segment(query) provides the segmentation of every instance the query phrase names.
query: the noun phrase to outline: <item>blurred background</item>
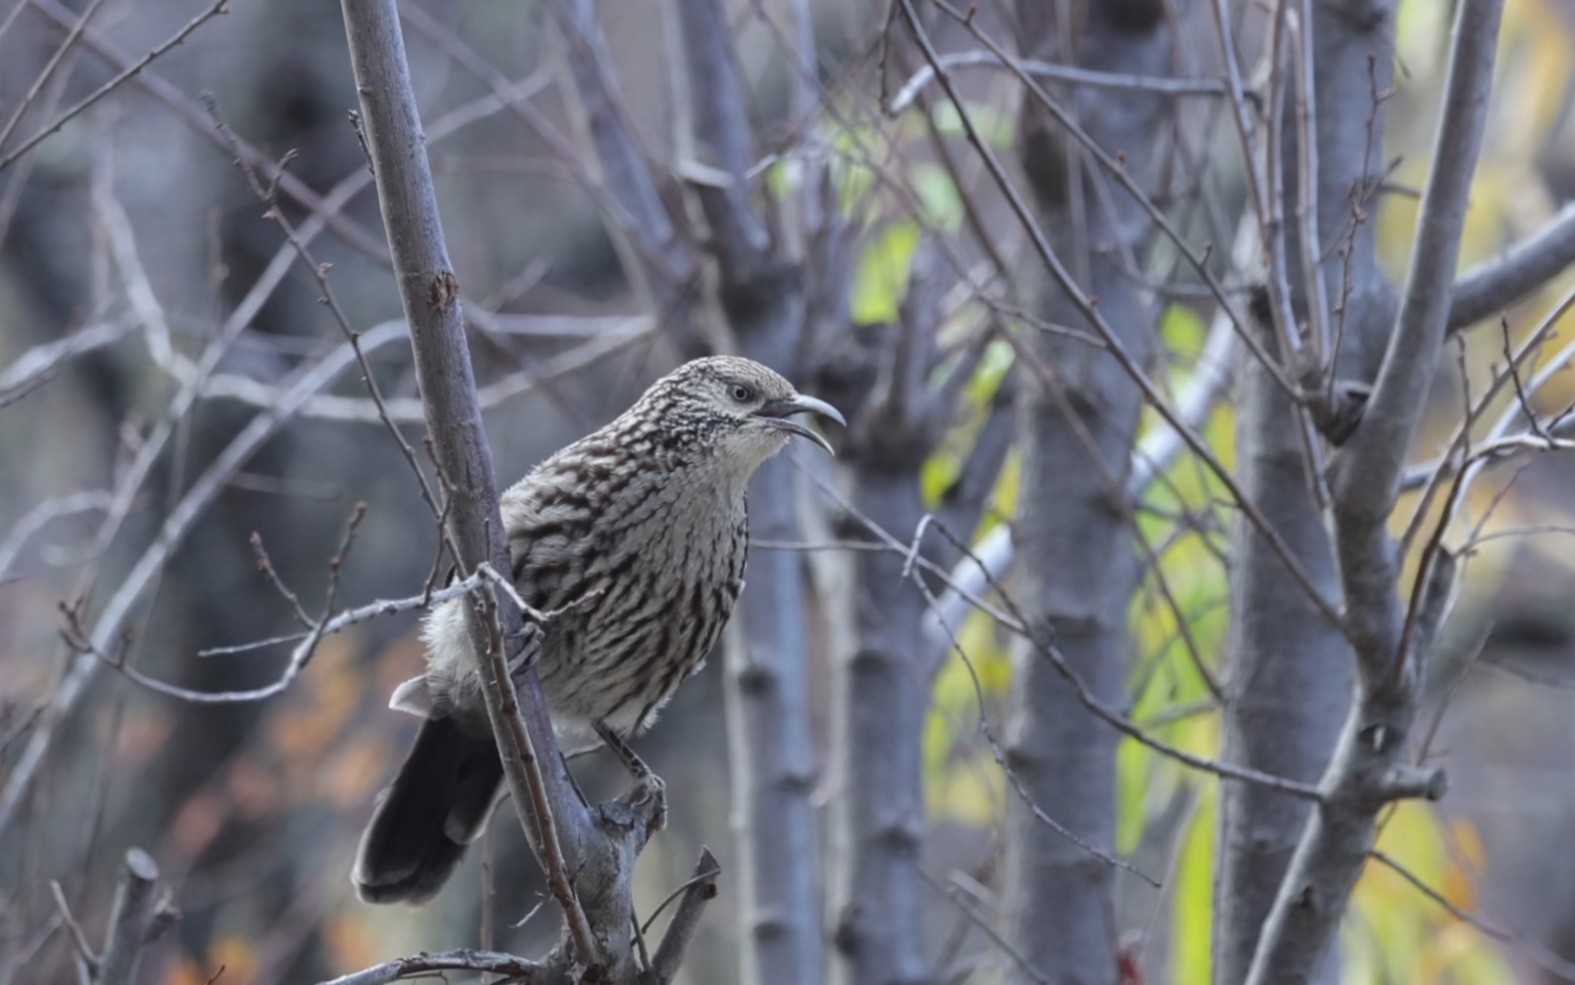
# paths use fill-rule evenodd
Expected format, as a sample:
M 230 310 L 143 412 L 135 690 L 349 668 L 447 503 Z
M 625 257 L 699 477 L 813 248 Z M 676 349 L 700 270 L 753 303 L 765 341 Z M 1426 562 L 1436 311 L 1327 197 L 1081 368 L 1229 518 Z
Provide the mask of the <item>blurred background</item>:
M 415 730 L 385 702 L 422 661 L 413 612 L 367 621 L 324 639 L 293 685 L 267 700 L 206 705 L 158 693 L 109 665 L 196 692 L 244 691 L 279 679 L 294 643 L 244 648 L 300 631 L 294 607 L 260 566 L 258 550 L 315 619 L 332 582 L 339 607 L 419 595 L 435 564 L 436 525 L 344 346 L 345 325 L 363 333 L 366 363 L 422 467 L 424 428 L 366 156 L 347 113 L 357 104 L 338 5 L 235 0 L 217 17 L 199 0 L 0 0 L 0 782 L 0 983 L 76 980 L 56 893 L 97 940 L 126 848 L 148 850 L 182 917 L 145 955 L 142 981 L 183 985 L 319 981 L 415 950 L 482 945 L 534 955 L 551 945 L 559 917 L 508 810 L 438 901 L 421 911 L 371 908 L 356 901 L 347 875 L 361 826 Z M 1575 540 L 1575 467 L 1566 453 L 1498 466 L 1470 488 L 1460 598 L 1434 663 L 1425 709 L 1429 759 L 1448 767 L 1452 787 L 1442 804 L 1402 804 L 1387 817 L 1379 845 L 1456 907 L 1501 930 L 1497 937 L 1458 918 L 1393 870 L 1370 865 L 1356 890 L 1336 958 L 1338 981 L 1479 983 L 1564 981 L 1550 955 L 1575 955 Z M 617 415 L 658 375 L 719 337 L 709 321 L 664 303 L 610 212 L 561 25 L 538 3 L 402 0 L 405 36 L 500 479 L 509 483 L 550 452 Z M 911 44 L 886 40 L 886 4 L 756 0 L 726 5 L 759 161 L 752 173 L 771 230 L 783 237 L 811 143 L 832 177 L 822 205 L 854 220 L 824 318 L 849 330 L 811 337 L 799 351 L 798 382 L 853 413 L 877 376 L 870 361 L 924 270 L 948 359 L 990 317 L 1015 317 L 969 288 L 994 251 L 1013 265 L 1031 258 L 1025 235 L 933 83 L 895 115 L 881 109 L 923 63 Z M 1007 785 L 979 721 L 1000 723 L 1014 682 L 1005 631 L 977 610 L 959 624 L 967 660 L 937 657 L 923 729 L 925 944 L 939 980 L 999 981 L 1004 961 L 949 889 L 995 885 Z M 1130 601 L 1130 664 L 1120 706 L 1183 749 L 1219 755 L 1221 719 L 1185 648 L 1219 671 L 1229 635 L 1229 509 L 1187 454 L 1145 495 L 1140 522 L 1163 551 L 1147 556 Z M 1461 265 L 1491 261 L 1575 198 L 1575 1 L 1509 0 L 1487 140 L 1473 190 Z M 1115 919 L 1131 981 L 1195 983 L 1209 980 L 1217 782 L 1128 742 L 1116 756 L 1114 850 L 1163 882 L 1159 890 L 1119 875 Z M 684 881 L 702 845 L 722 860 L 723 884 L 680 978 L 694 983 L 737 980 L 739 881 L 722 661 L 713 659 L 637 747 L 668 784 L 670 824 L 641 857 L 637 893 L 644 913 Z M 856 446 L 840 466 L 799 459 L 800 535 L 755 546 L 803 561 L 806 701 L 815 766 L 805 796 L 822 818 L 843 793 L 831 769 L 836 652 L 847 636 L 845 518 L 835 494 L 863 458 Z M 957 505 L 976 540 L 1015 514 L 1019 500 L 1017 454 L 993 410 L 1009 406 L 1014 350 L 985 339 L 912 472 L 928 509 Z M 1438 118 L 1452 4 L 1403 0 L 1393 22 L 1394 87 L 1377 141 L 1387 169 L 1372 217 L 1382 271 L 1403 278 Z M 1154 197 L 1224 273 L 1247 195 L 1235 133 L 1222 100 L 1169 99 Z M 675 83 L 676 19 L 652 5 L 601 3 L 596 13 L 626 118 L 659 174 L 682 172 L 687 98 Z M 1568 270 L 1449 349 L 1417 460 L 1436 453 L 1506 350 L 1575 286 Z M 1161 244 L 1134 268 L 1157 313 L 1150 366 L 1171 393 L 1199 370 L 1215 305 L 1198 277 Z M 961 68 L 955 77 L 989 143 L 1016 168 L 1023 86 L 1011 73 Z M 1215 81 L 1223 74 L 1208 3 L 1174 3 L 1173 75 Z M 1230 4 L 1242 64 L 1258 61 L 1272 4 Z M 196 19 L 188 36 L 35 145 L 31 138 Z M 335 381 L 276 422 L 269 411 L 326 358 L 341 359 Z M 1233 461 L 1233 402 L 1223 390 L 1199 424 L 1220 457 Z M 610 797 L 623 781 L 617 764 L 595 754 L 574 761 L 587 793 Z M 963 24 L 925 8 L 940 50 L 978 49 Z M 1021 30 L 1011 11 L 981 3 L 977 23 L 1000 38 Z M 1575 397 L 1569 376 L 1555 374 L 1535 397 L 1551 414 Z M 813 39 L 811 102 L 794 51 L 807 15 Z M 340 563 L 332 566 L 358 502 L 368 509 Z M 674 216 L 692 215 L 675 181 L 660 189 Z M 836 863 L 803 859 L 824 889 Z M 983 471 L 956 482 L 987 445 Z M 301 258 L 271 208 L 310 252 Z

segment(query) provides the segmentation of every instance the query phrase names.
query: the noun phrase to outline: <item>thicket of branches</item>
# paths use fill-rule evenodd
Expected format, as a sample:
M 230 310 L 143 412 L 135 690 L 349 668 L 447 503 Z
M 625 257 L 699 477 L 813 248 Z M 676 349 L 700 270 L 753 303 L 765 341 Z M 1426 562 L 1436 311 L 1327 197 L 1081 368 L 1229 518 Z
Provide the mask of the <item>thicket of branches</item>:
M 1493 212 L 1530 157 L 1502 91 L 1550 82 L 1496 63 L 1503 36 L 1524 49 L 1549 30 L 1530 1 L 1457 0 L 1451 28 L 1425 3 L 1195 0 L 838 5 L 671 0 L 639 13 L 572 0 L 514 8 L 345 0 L 341 12 L 217 3 L 197 11 L 19 0 L 0 17 L 0 117 L 0 422 L 7 510 L 1 517 L 0 981 L 387 981 L 464 972 L 517 982 L 1248 982 L 1569 980 L 1575 892 L 1549 895 L 1539 921 L 1505 899 L 1474 827 L 1444 809 L 1447 761 L 1515 708 L 1487 707 L 1452 732 L 1445 713 L 1505 664 L 1516 688 L 1550 693 L 1558 682 L 1492 648 L 1491 624 L 1514 594 L 1494 547 L 1567 535 L 1558 469 L 1575 417 L 1556 333 L 1575 297 L 1575 209 L 1551 190 Z M 618 411 L 666 367 L 717 350 L 766 361 L 847 414 L 836 462 L 780 455 L 751 490 L 751 565 L 717 673 L 693 683 L 641 747 L 668 781 L 669 829 L 653 839 L 662 798 L 589 757 L 571 764 L 596 806 L 576 795 L 532 671 L 509 678 L 536 638 L 510 587 L 498 484 Z M 468 597 L 511 799 L 437 917 L 371 914 L 348 899 L 349 847 L 398 746 L 380 702 L 420 661 L 411 621 L 435 601 Z

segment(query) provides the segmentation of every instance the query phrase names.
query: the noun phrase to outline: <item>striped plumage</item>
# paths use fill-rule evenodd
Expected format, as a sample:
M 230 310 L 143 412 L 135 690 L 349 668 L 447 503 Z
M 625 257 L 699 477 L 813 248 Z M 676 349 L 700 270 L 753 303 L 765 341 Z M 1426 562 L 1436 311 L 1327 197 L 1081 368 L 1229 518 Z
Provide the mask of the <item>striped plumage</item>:
M 605 729 L 621 737 L 647 729 L 664 703 L 702 664 L 718 639 L 741 590 L 748 548 L 746 488 L 751 475 L 795 433 L 823 441 L 791 417 L 808 411 L 841 417 L 820 401 L 798 395 L 788 381 L 760 364 L 733 356 L 691 361 L 658 381 L 621 417 L 542 462 L 501 498 L 516 586 L 526 603 L 546 612 L 586 599 L 551 621 L 537 663 L 543 692 L 560 733 Z M 393 704 L 427 717 L 405 766 L 378 806 L 363 840 L 353 880 L 367 902 L 421 902 L 438 892 L 484 821 L 501 777 L 465 627 L 463 599 L 435 608 L 423 628 L 429 659 L 427 675 L 400 688 Z

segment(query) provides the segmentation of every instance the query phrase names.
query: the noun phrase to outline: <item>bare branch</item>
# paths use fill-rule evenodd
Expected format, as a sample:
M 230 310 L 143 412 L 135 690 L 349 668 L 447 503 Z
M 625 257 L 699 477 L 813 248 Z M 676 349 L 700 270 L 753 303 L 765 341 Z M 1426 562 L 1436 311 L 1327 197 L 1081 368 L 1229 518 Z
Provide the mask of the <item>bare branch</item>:
M 131 318 L 118 318 L 113 320 L 86 326 L 63 339 L 37 346 L 25 352 L 0 374 L 0 407 L 15 402 L 49 380 L 62 366 L 78 356 L 106 347 L 118 341 L 137 326 Z
M 802 574 L 798 558 L 781 552 L 751 561 L 749 585 L 725 634 L 727 710 L 735 826 L 742 855 L 739 919 L 743 932 L 742 979 L 755 985 L 801 985 L 819 980 L 823 959 L 820 906 L 818 820 L 809 797 L 815 769 L 807 682 L 808 642 L 803 617 Z M 694 149 L 682 168 L 700 205 L 709 231 L 708 247 L 718 267 L 717 302 L 740 353 L 792 375 L 803 332 L 803 277 L 782 255 L 752 203 L 749 180 L 755 162 L 754 137 L 745 101 L 747 88 L 737 69 L 729 20 L 720 0 L 674 0 L 682 39 L 684 82 L 693 133 L 678 135 Z M 768 539 L 795 540 L 800 525 L 791 463 L 780 455 L 756 472 L 749 491 L 751 535 Z
M 1034 249 L 1077 314 L 1087 321 L 1127 375 L 1138 385 L 1146 399 L 1183 438 L 1190 449 L 1228 489 L 1235 504 L 1265 538 L 1328 620 L 1339 626 L 1343 620 L 1331 601 L 1320 593 L 1299 562 L 1210 447 L 1175 412 L 1088 293 L 1076 281 L 1029 210 L 1027 202 L 986 140 L 980 135 L 969 110 L 945 71 L 938 71 L 939 81 L 957 110 L 971 145 L 978 151 L 992 178 L 1006 197 L 1014 215 L 1021 222 Z M 898 0 L 932 67 L 939 58 L 908 0 Z M 1040 377 L 1050 370 L 1020 346 L 1014 349 Z M 969 19 L 943 0 L 936 0 L 938 6 L 963 23 Z M 1259 364 L 1282 381 L 1283 376 L 1274 362 L 1263 355 Z M 1126 169 L 1118 168 L 1105 152 L 1101 159 L 1120 177 L 1126 177 Z M 1145 195 L 1140 201 L 1152 205 Z M 1248 343 L 1261 354 L 1261 347 Z
M 707 905 L 717 894 L 717 883 L 721 870 L 719 864 L 708 848 L 702 848 L 700 857 L 693 874 L 681 891 L 679 907 L 674 915 L 652 960 L 648 975 L 653 985 L 668 985 L 675 977 L 683 955 L 699 926 L 701 917 Z
M 1055 64 L 1029 59 L 1015 61 L 1015 67 L 1035 77 L 1087 87 L 1173 96 L 1218 97 L 1229 94 L 1227 85 L 1217 80 L 1157 77 L 1093 70 L 1073 65 Z M 886 105 L 886 112 L 892 115 L 901 113 L 914 103 L 920 92 L 936 79 L 935 68 L 927 65 L 913 74 Z M 950 52 L 938 58 L 940 67 L 946 70 L 975 67 L 1013 69 L 993 51 Z
M 454 485 L 447 523 L 462 572 L 489 561 L 496 570 L 511 570 L 491 456 L 482 424 L 459 301 L 459 287 L 448 258 L 407 64 L 396 4 L 390 0 L 345 0 L 343 7 L 352 62 L 381 205 L 406 317 L 410 324 L 418 379 L 439 469 Z M 484 624 L 475 605 L 466 609 L 487 708 L 514 803 L 529 836 L 534 822 L 551 827 L 570 869 L 580 869 L 599 834 L 566 773 L 534 668 L 525 667 L 517 697 L 526 712 L 523 729 L 514 708 L 515 688 L 506 667 L 500 640 L 520 638 L 522 622 L 518 609 L 508 602 L 497 606 L 492 628 Z M 600 967 L 604 957 L 627 961 L 627 956 L 602 954 L 585 930 L 582 915 L 575 921 L 578 958 L 590 967 Z M 573 918 L 576 902 L 571 894 L 566 911 Z M 546 753 L 544 762 L 536 760 L 536 749 Z
M 0 148 L 4 145 L 13 133 L 17 125 L 76 43 L 80 36 L 103 5 L 104 0 L 93 0 L 83 12 L 80 18 L 54 52 L 4 124 L 0 129 Z M 23 4 L 18 3 L 13 9 L 12 16 L 19 12 Z
M 171 108 L 177 118 L 196 133 L 227 152 L 224 140 L 213 129 L 206 113 L 178 88 L 120 50 L 100 31 L 90 28 L 82 33 L 82 45 L 97 54 L 132 82 Z M 308 209 L 322 215 L 326 224 L 348 243 L 375 261 L 385 265 L 389 262 L 386 248 L 380 239 L 353 220 L 339 214 L 339 209 L 292 175 L 285 175 L 280 181 L 280 190 Z M 63 29 L 69 30 L 78 20 L 77 15 L 56 0 L 27 0 L 27 5 Z M 257 167 L 270 163 L 270 156 L 242 140 L 239 146 L 242 157 L 250 166 Z M 228 0 L 218 0 L 213 9 L 216 14 Z
M 0 581 L 8 576 L 29 539 L 50 523 L 59 518 L 83 513 L 108 510 L 114 500 L 108 491 L 86 491 L 43 501 L 32 508 L 17 521 L 4 539 L 0 541 Z
M 291 374 L 276 403 L 259 413 L 238 433 L 174 506 L 151 545 L 144 551 L 103 609 L 88 639 L 94 652 L 111 652 L 139 600 L 199 518 L 231 478 L 259 448 L 292 418 L 309 396 L 328 386 L 355 358 L 349 344 L 342 344 L 317 363 L 309 364 Z M 86 652 L 78 657 L 57 687 L 49 712 L 43 717 L 0 792 L 0 832 L 6 831 L 16 818 L 23 799 L 33 783 L 58 726 L 75 708 L 104 663 L 96 656 Z M 149 440 L 131 478 L 117 495 L 99 540 L 111 535 L 162 442 Z M 182 412 L 182 396 L 178 396 L 170 417 L 177 420 Z M 194 387 L 182 392 L 189 399 L 194 393 Z
M 1002 601 L 1008 611 L 1004 619 L 979 600 L 975 604 L 1015 632 L 1032 641 L 1038 655 L 1048 661 L 1074 690 L 1079 705 L 1120 733 L 1184 765 L 1225 778 L 1254 783 L 1303 800 L 1318 801 L 1323 796 L 1316 786 L 1239 767 L 1188 752 L 1157 738 L 1094 694 L 1057 647 L 1029 635 L 1030 624 L 1003 585 L 991 578 L 985 583 Z M 874 522 L 835 489 L 817 476 L 811 476 L 817 488 L 880 541 L 880 546 L 856 542 L 840 542 L 834 545 L 838 549 L 868 549 L 892 551 L 906 558 L 911 547 Z M 965 541 L 939 523 L 931 523 L 932 527 L 945 537 L 974 564 L 983 568 L 982 561 Z M 909 577 L 918 580 L 921 569 L 944 575 L 942 570 L 920 557 Z M 941 630 L 949 635 L 952 626 L 948 623 Z
M 126 66 L 120 73 L 83 99 L 62 113 L 15 149 L 0 159 L 0 172 L 84 111 L 140 73 L 150 64 L 182 41 L 200 26 L 218 14 L 227 13 L 228 0 L 216 0 L 213 4 L 190 20 L 169 39 L 152 49 L 140 59 Z M 68 19 L 61 22 L 71 24 L 67 45 L 85 33 L 88 14 L 82 17 L 68 14 Z
M 759 276 L 757 270 L 770 256 L 772 243 L 768 231 L 750 204 L 748 177 L 755 163 L 751 126 L 741 94 L 744 90 L 731 49 L 731 32 L 727 16 L 718 0 L 676 0 L 684 37 L 684 51 L 694 124 L 692 160 L 684 166 L 703 208 L 712 237 L 711 248 L 722 269 L 725 290 L 737 290 Z
M 98 985 L 134 985 L 141 954 L 151 939 L 150 932 L 168 925 L 158 919 L 159 909 L 168 907 L 167 903 L 162 906 L 156 894 L 159 871 L 154 859 L 142 849 L 132 848 L 127 851 L 122 865 L 97 979 Z
M 548 6 L 567 42 L 567 61 L 601 169 L 602 183 L 632 219 L 625 229 L 640 242 L 639 254 L 649 263 L 659 260 L 661 266 L 647 266 L 650 289 L 664 310 L 677 300 L 671 290 L 693 276 L 693 260 L 675 233 L 673 218 L 669 215 L 631 123 L 627 119 L 603 37 L 593 18 L 593 5 L 585 0 L 554 0 Z
M 305 669 L 322 639 L 374 618 L 423 609 L 473 592 L 488 579 L 479 571 L 436 592 L 394 600 L 379 600 L 341 612 L 331 618 L 313 622 L 307 633 L 262 642 L 264 645 L 298 639 L 303 640 L 293 651 L 281 676 L 272 683 L 253 689 L 235 691 L 205 692 L 179 687 L 149 677 L 91 646 L 85 645 L 84 649 L 109 662 L 134 682 L 153 691 L 196 704 L 233 704 L 260 701 L 279 695 L 288 689 Z
M 505 953 L 471 950 L 458 950 L 442 952 L 428 952 L 388 962 L 325 982 L 319 985 L 381 985 L 406 979 L 444 977 L 441 973 L 447 971 L 471 971 L 500 974 L 518 985 L 569 985 L 573 980 L 566 970 L 549 963 L 536 962 Z
M 98 974 L 100 959 L 88 941 L 84 930 L 72 914 L 68 903 L 58 881 L 50 880 L 50 888 L 60 920 L 66 927 L 71 937 L 79 965 L 79 973 L 85 980 L 90 980 Z
M 321 301 L 328 307 L 353 350 L 362 373 L 362 382 L 375 408 L 378 417 L 402 454 L 412 472 L 423 500 L 436 517 L 441 511 L 412 448 L 390 416 L 380 388 L 360 342 L 360 333 L 352 327 L 328 280 L 327 267 L 316 260 L 277 204 L 277 188 L 294 154 L 289 152 L 279 163 L 264 188 L 254 170 L 245 165 L 239 154 L 239 139 L 219 114 L 216 101 L 210 94 L 205 100 L 219 132 L 236 151 L 243 171 L 258 198 L 267 208 L 266 216 L 273 219 L 307 267 L 322 293 Z
M 1314 32 L 1312 0 L 1299 0 L 1293 25 L 1296 73 L 1295 98 L 1298 163 L 1297 170 L 1297 219 L 1298 247 L 1304 279 L 1303 295 L 1308 315 L 1308 327 L 1314 353 L 1332 366 L 1336 356 L 1323 268 L 1323 251 L 1320 247 L 1318 202 L 1320 191 Z
M 623 115 L 605 59 L 605 47 L 593 22 L 577 20 L 565 28 L 573 32 L 569 55 L 570 69 L 590 117 L 591 136 L 602 164 L 603 175 L 594 175 L 581 159 L 574 145 L 529 98 L 533 93 L 511 82 L 436 18 L 414 5 L 402 8 L 401 15 L 462 66 L 488 85 L 545 144 L 602 211 L 607 229 L 623 253 L 628 275 L 642 293 L 651 293 L 656 309 L 669 312 L 679 300 L 675 290 L 691 274 L 689 258 L 678 240 L 637 143 L 632 125 Z M 560 24 L 570 17 L 559 5 Z
M 943 625 L 958 625 L 971 605 L 969 599 L 983 594 L 988 580 L 1004 580 L 1016 557 L 1011 526 L 1004 524 L 992 528 L 973 548 L 978 563 L 964 557 L 950 571 L 951 586 L 941 595 L 938 607 L 924 615 L 926 637 L 938 641 L 942 639 Z M 1185 428 L 1197 432 L 1207 422 L 1232 382 L 1237 332 L 1227 313 L 1218 312 L 1211 323 L 1209 334 L 1191 375 L 1172 403 L 1175 415 Z M 1163 474 L 1187 447 L 1181 430 L 1164 421 L 1147 431 L 1134 450 L 1127 471 L 1126 497 L 1136 502 L 1157 476 Z M 1233 267 L 1246 270 L 1257 250 L 1256 224 L 1244 220 L 1233 248 Z M 949 524 L 954 529 L 969 529 L 969 525 Z
M 1033 965 L 1023 953 L 1016 948 L 995 929 L 995 921 L 990 915 L 980 912 L 971 900 L 967 899 L 954 880 L 943 885 L 920 869 L 920 877 L 933 888 L 946 894 L 955 904 L 966 919 L 988 937 L 994 945 L 1007 955 L 1028 980 L 1043 985 L 1053 985 L 1052 979 L 1041 969 Z
M 1502 0 L 1463 0 L 1457 9 L 1445 104 L 1404 300 L 1374 390 L 1357 431 L 1342 450 L 1331 486 L 1337 558 L 1358 675 L 1357 696 L 1321 786 L 1326 796 L 1303 832 L 1262 932 L 1247 979 L 1248 985 L 1310 979 L 1320 968 L 1356 880 L 1374 842 L 1378 810 L 1397 796 L 1442 793 L 1442 775 L 1419 776 L 1405 759 L 1407 737 L 1416 716 L 1430 626 L 1443 604 L 1437 581 L 1449 578 L 1451 566 L 1440 557 L 1430 578 L 1424 569 L 1417 590 L 1422 595 L 1406 615 L 1397 596 L 1398 567 L 1386 525 L 1395 505 L 1405 454 L 1426 400 L 1446 328 L 1449 298 L 1435 286 L 1450 279 L 1455 265 L 1466 204 L 1486 116 L 1502 7 Z
M 1512 247 L 1501 257 L 1473 268 L 1464 274 L 1455 282 L 1449 305 L 1448 328 L 1453 333 L 1490 318 L 1550 280 L 1575 261 L 1575 203 L 1569 203 L 1535 233 Z
M 1336 512 L 1380 524 L 1393 507 L 1407 445 L 1421 415 L 1445 332 L 1450 306 L 1449 295 L 1436 286 L 1449 281 L 1456 264 L 1469 192 L 1486 119 L 1495 51 L 1482 40 L 1496 38 L 1502 4 L 1494 0 L 1461 4 L 1441 126 L 1422 208 L 1415 250 L 1398 321 L 1360 426 L 1344 449 L 1332 483 L 1337 501 Z M 1348 583 L 1347 588 L 1361 598 L 1365 583 Z

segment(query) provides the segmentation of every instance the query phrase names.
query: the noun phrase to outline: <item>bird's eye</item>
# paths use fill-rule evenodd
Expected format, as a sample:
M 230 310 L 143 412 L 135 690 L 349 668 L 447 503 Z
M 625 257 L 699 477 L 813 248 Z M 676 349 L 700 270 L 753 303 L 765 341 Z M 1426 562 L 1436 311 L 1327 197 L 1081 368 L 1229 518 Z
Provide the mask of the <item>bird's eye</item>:
M 735 401 L 741 404 L 752 403 L 756 397 L 756 393 L 753 387 L 744 383 L 735 383 L 730 386 L 729 391 L 731 398 Z

